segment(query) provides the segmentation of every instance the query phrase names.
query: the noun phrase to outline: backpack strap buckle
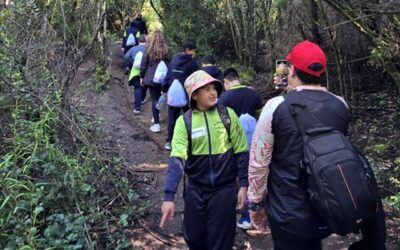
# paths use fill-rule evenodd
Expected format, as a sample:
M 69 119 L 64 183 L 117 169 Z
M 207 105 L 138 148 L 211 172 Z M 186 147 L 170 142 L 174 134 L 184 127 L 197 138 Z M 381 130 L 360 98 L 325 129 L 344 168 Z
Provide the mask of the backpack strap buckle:
M 311 175 L 311 172 L 309 166 L 309 162 L 307 162 L 307 161 L 303 159 L 299 161 L 300 169 L 304 171 L 309 175 Z

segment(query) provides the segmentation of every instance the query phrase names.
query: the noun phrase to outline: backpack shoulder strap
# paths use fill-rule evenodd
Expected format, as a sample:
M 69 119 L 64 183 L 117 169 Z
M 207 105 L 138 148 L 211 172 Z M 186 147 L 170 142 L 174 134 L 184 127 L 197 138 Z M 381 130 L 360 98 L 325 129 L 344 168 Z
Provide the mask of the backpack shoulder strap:
M 192 142 L 191 138 L 192 122 L 192 109 L 188 109 L 183 115 L 183 117 L 187 133 L 188 141 L 188 154 L 191 154 Z
M 301 92 L 295 90 L 288 93 L 283 96 L 289 108 L 290 112 L 294 119 L 302 135 L 304 136 L 306 131 L 313 128 L 320 127 L 324 126 L 320 121 L 309 109 L 301 93 Z
M 231 120 L 228 111 L 227 107 L 223 105 L 217 104 L 217 110 L 219 114 L 223 124 L 228 134 L 228 140 L 230 144 L 231 142 L 230 130 L 231 124 Z
M 187 133 L 188 143 L 188 156 L 191 155 L 192 143 L 191 135 L 192 125 L 192 109 L 188 109 L 183 115 L 183 117 Z M 186 174 L 184 170 L 183 175 L 183 186 L 182 197 L 184 198 L 186 194 Z M 187 162 L 186 163 L 187 165 Z

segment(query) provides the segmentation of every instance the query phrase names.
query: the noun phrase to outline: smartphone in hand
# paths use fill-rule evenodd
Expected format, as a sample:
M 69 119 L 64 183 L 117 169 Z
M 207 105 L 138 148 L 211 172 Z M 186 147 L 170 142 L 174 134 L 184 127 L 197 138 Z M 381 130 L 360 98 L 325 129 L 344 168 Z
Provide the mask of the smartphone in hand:
M 287 78 L 289 73 L 289 62 L 286 60 L 276 60 L 275 64 L 276 68 L 274 80 L 275 88 L 278 89 L 287 87 L 288 83 L 288 82 Z

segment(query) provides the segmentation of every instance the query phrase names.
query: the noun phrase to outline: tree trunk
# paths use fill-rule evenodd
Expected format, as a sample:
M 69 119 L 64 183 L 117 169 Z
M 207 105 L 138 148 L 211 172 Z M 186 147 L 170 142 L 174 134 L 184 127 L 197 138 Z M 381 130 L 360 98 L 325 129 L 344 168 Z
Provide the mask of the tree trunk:
M 318 26 L 319 21 L 318 10 L 319 12 L 318 6 L 316 0 L 309 0 L 310 6 L 311 24 L 312 40 L 316 43 L 320 45 L 321 45 L 322 41 L 321 35 L 319 31 L 319 24 Z
M 352 9 L 353 7 L 350 2 L 344 2 L 337 0 L 324 0 L 327 4 L 333 8 L 339 13 L 347 20 L 369 40 L 373 47 L 380 47 L 379 41 L 383 41 L 388 46 L 399 46 L 399 41 L 398 36 L 395 35 L 397 31 L 387 32 L 391 31 L 386 28 L 397 23 L 392 21 L 391 15 L 387 15 L 389 21 L 386 23 L 380 23 L 380 27 L 375 24 L 371 25 L 370 26 L 368 21 L 374 20 L 374 17 L 368 18 L 368 8 L 362 10 L 361 14 L 357 14 L 359 10 Z M 400 60 L 396 59 L 397 55 L 396 52 L 389 52 L 388 56 L 383 53 L 383 61 L 380 65 L 384 67 L 384 68 L 392 78 L 400 92 L 400 68 L 397 66 Z M 370 7 L 369 9 L 373 9 L 373 7 L 378 7 L 379 5 L 377 2 L 376 5 Z M 394 38 L 389 36 L 393 35 Z

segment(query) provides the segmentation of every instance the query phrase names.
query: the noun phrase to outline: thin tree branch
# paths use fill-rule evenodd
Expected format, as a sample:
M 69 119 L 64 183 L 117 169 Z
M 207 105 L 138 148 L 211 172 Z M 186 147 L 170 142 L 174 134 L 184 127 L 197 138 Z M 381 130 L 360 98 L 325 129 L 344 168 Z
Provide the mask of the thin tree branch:
M 67 24 L 65 15 L 64 6 L 62 0 L 59 0 L 59 3 L 62 16 L 63 20 L 63 38 L 65 43 L 67 43 Z
M 163 18 L 161 14 L 156 8 L 152 0 L 149 0 L 150 4 L 152 8 L 158 16 L 160 20 L 160 21 L 164 26 Z

